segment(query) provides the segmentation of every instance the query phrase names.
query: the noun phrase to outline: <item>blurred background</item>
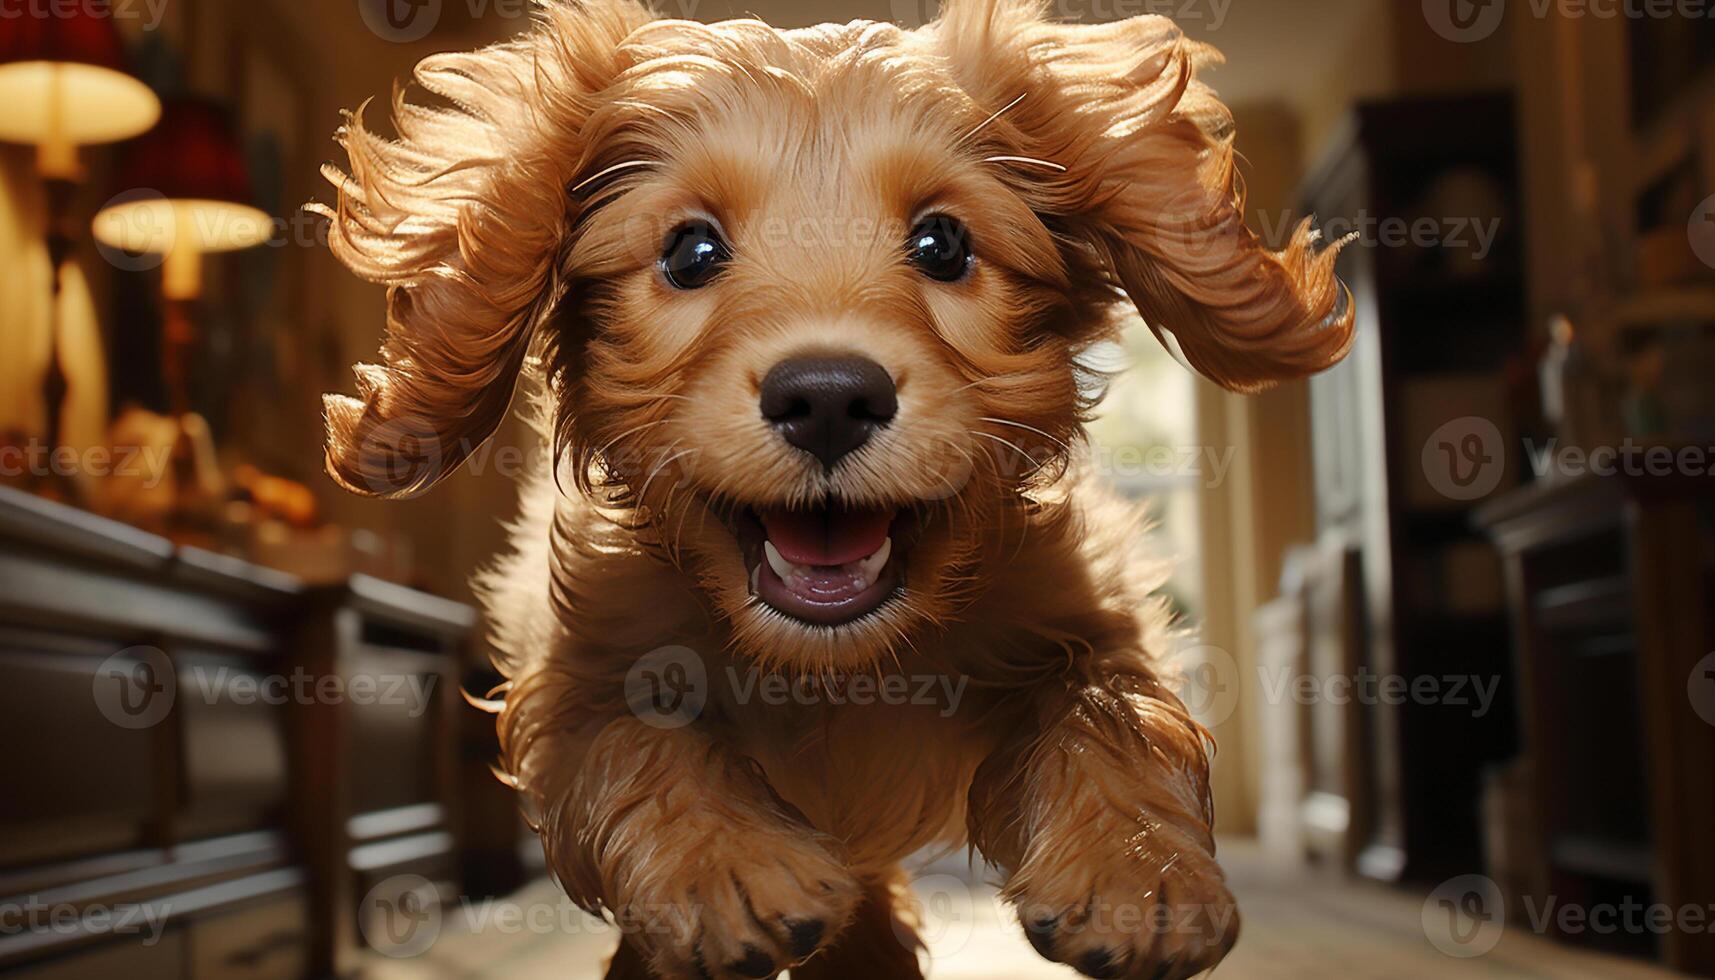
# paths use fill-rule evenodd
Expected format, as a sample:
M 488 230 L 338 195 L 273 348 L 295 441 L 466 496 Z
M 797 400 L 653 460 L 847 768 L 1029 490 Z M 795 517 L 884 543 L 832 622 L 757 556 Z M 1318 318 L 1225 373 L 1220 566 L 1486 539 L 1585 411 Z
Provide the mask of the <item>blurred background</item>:
M 1353 356 L 1327 375 L 1246 398 L 1220 392 L 1162 353 L 1141 324 L 1105 358 L 1126 366 L 1094 428 L 1098 471 L 1159 515 L 1148 547 L 1178 561 L 1170 592 L 1200 634 L 1172 657 L 1181 694 L 1220 742 L 1215 777 L 1223 855 L 1245 914 L 1245 935 L 1222 976 L 1715 976 L 1715 479 L 1715 5 L 1688 0 L 1053 0 L 1068 20 L 1164 13 L 1229 57 L 1209 78 L 1236 114 L 1253 230 L 1279 243 L 1303 215 L 1353 242 L 1340 259 L 1360 324 Z M 460 698 L 495 684 L 465 578 L 497 549 L 530 444 L 512 427 L 432 495 L 385 505 L 342 494 L 321 474 L 320 393 L 350 389 L 349 365 L 374 354 L 385 296 L 337 267 L 303 202 L 331 199 L 318 174 L 343 111 L 388 92 L 424 54 L 499 41 L 528 25 L 524 0 L 0 0 L 0 874 L 0 974 L 48 978 L 598 977 L 618 935 L 559 896 L 509 792 L 492 777 L 493 721 Z M 984 877 L 962 858 L 919 868 L 936 976 L 1003 979 L 1072 975 L 1034 957 Z M 864 18 L 922 24 L 935 0 L 664 0 L 663 13 L 712 21 L 752 13 L 781 27 Z

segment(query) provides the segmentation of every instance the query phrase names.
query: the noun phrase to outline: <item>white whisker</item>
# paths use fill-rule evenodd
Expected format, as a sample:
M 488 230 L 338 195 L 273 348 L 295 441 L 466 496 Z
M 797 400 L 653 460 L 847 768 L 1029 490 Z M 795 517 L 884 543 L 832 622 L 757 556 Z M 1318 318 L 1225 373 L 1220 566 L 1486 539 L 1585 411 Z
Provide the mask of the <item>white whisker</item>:
M 1005 439 L 992 434 L 975 430 L 968 430 L 971 434 L 992 440 L 1010 448 L 1031 463 L 1034 469 L 1040 469 L 1042 465 L 1021 448 Z
M 1067 172 L 1068 168 L 1062 164 L 1030 157 L 1005 155 L 984 158 L 983 163 L 1017 163 L 1034 165 L 1061 172 Z
M 1035 433 L 1048 439 L 1069 452 L 1073 448 L 1062 440 L 1038 428 L 1006 419 L 991 417 L 981 417 L 981 421 L 1009 426 Z
M 665 538 L 665 521 L 670 516 L 674 496 L 682 485 L 684 481 L 680 480 L 675 482 L 669 487 L 666 499 L 660 510 L 659 530 L 663 536 L 660 541 L 662 546 L 675 566 L 679 565 L 679 557 L 672 543 Z
M 637 426 L 624 432 L 610 440 L 597 451 L 597 455 L 605 458 L 607 452 L 621 440 L 650 428 L 670 422 L 672 418 L 665 418 Z
M 1029 93 L 1022 93 L 1006 105 L 992 114 L 958 141 L 955 146 L 962 145 L 970 140 L 1005 113 L 1009 111 L 1023 101 Z
M 674 552 L 676 564 L 681 564 L 683 559 L 683 547 L 682 542 L 685 520 L 688 515 L 690 502 L 688 500 L 686 505 L 681 507 L 681 515 L 674 536 Z
M 608 175 L 627 170 L 660 166 L 658 161 L 638 159 L 613 165 L 602 170 L 573 186 L 569 191 L 574 194 L 581 190 L 588 185 Z
M 636 499 L 640 506 L 647 506 L 647 490 L 654 479 L 664 468 L 682 457 L 696 453 L 700 453 L 700 449 L 693 448 L 684 450 L 662 460 L 651 472 L 643 483 L 641 491 L 637 494 Z

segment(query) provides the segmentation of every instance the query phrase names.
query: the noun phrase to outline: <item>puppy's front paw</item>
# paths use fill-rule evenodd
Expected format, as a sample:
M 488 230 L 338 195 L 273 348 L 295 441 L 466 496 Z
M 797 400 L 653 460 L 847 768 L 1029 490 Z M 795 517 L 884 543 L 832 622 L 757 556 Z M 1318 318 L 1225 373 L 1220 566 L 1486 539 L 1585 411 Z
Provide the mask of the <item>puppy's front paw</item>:
M 1239 926 L 1237 910 L 1218 865 L 1198 841 L 1171 824 L 1146 818 L 1129 832 L 1113 832 L 1114 824 L 1106 820 L 1112 836 L 1096 837 L 1086 828 L 1060 838 L 1060 847 L 1041 839 L 1008 888 L 1030 942 L 1045 958 L 1068 965 L 1089 977 L 1135 980 L 1177 980 L 1192 977 L 1217 965 L 1236 942 Z
M 847 923 L 860 893 L 858 884 L 838 862 L 807 835 L 752 833 L 716 840 L 707 839 L 672 855 L 662 848 L 636 876 L 615 918 L 658 976 L 756 980 L 773 977 L 827 945 Z

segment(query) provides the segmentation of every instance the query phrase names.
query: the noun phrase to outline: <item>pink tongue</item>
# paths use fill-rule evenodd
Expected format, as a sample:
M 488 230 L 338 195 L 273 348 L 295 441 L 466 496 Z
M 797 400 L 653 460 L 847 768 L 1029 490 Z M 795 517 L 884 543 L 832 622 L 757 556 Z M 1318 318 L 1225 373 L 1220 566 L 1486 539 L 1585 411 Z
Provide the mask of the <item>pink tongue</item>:
M 879 550 L 887 536 L 896 512 L 885 510 L 854 510 L 822 508 L 810 511 L 767 510 L 759 514 L 768 538 L 784 559 L 795 564 L 833 566 L 861 560 Z

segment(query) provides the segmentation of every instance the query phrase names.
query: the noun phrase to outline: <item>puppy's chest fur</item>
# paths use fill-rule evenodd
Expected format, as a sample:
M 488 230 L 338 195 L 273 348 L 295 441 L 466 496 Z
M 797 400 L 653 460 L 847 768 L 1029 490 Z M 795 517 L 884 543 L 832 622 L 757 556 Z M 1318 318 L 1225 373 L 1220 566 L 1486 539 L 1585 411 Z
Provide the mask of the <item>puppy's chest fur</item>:
M 776 690 L 789 692 L 784 699 L 771 694 L 763 698 L 712 680 L 712 689 L 724 700 L 739 696 L 746 704 L 712 703 L 704 718 L 710 729 L 759 764 L 776 793 L 814 827 L 842 841 L 853 867 L 878 872 L 915 852 L 935 846 L 955 847 L 965 842 L 965 801 L 973 772 L 998 741 L 998 729 L 983 722 L 984 705 L 993 706 L 993 697 L 973 690 L 949 675 L 927 672 L 889 675 L 883 680 L 909 679 L 871 697 L 858 675 L 835 681 L 804 678 Z
M 731 638 L 699 598 L 693 575 L 635 548 L 635 542 L 587 503 L 539 485 L 526 489 L 522 519 L 515 528 L 515 549 L 481 579 L 497 644 L 508 660 L 575 676 L 579 698 L 599 716 L 627 712 L 628 676 L 641 655 L 670 645 L 694 650 L 707 697 L 692 724 L 756 762 L 779 798 L 815 828 L 839 840 L 853 867 L 878 872 L 925 848 L 955 848 L 965 843 L 967 797 L 975 770 L 1023 723 L 1033 691 L 1060 683 L 1071 658 L 1095 647 L 1127 646 L 1139 657 L 1160 617 L 1136 601 L 1149 584 L 1148 569 L 1127 573 L 1126 542 L 1113 534 L 1073 534 L 1083 521 L 1045 521 L 1025 529 L 1023 542 L 999 541 L 993 550 L 1007 558 L 983 572 L 986 587 L 954 620 L 902 647 L 894 660 L 825 674 L 767 668 L 731 647 Z M 1079 503 L 1085 510 L 1113 508 L 1115 503 L 1100 497 Z M 1128 527 L 1125 520 L 1107 520 L 1099 527 Z

